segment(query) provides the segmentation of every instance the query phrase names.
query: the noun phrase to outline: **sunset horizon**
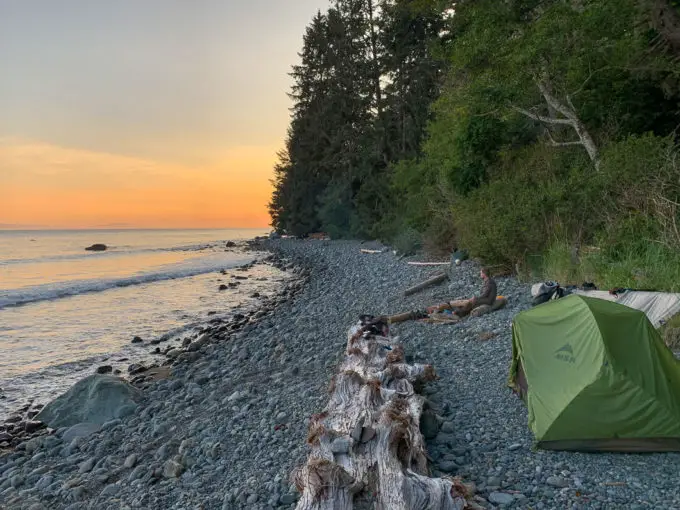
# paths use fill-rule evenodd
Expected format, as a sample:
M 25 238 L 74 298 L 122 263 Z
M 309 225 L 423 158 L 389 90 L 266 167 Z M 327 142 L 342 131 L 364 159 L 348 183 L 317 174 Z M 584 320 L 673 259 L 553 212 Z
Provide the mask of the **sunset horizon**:
M 4 70 L 0 88 L 0 230 L 123 228 L 268 228 L 271 222 L 267 207 L 271 197 L 273 168 L 283 144 L 290 119 L 290 70 L 299 60 L 301 33 L 325 0 L 307 0 L 291 7 L 261 0 L 250 6 L 231 6 L 210 0 L 191 6 L 178 1 L 97 5 L 84 11 L 76 0 L 56 4 L 43 0 L 0 7 L 0 62 Z M 264 3 L 270 15 L 262 18 Z

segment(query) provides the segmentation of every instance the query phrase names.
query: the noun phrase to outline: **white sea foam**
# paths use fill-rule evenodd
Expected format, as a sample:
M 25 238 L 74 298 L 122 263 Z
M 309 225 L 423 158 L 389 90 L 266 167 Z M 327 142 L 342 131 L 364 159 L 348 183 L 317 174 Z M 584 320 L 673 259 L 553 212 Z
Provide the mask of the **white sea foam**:
M 99 292 L 118 287 L 123 287 L 172 279 L 188 277 L 240 266 L 251 262 L 255 259 L 251 256 L 229 254 L 225 253 L 212 253 L 202 257 L 194 258 L 180 262 L 163 266 L 147 271 L 124 277 L 114 278 L 85 279 L 51 283 L 0 291 L 0 309 L 11 306 L 16 306 L 40 301 L 51 300 L 87 293 Z

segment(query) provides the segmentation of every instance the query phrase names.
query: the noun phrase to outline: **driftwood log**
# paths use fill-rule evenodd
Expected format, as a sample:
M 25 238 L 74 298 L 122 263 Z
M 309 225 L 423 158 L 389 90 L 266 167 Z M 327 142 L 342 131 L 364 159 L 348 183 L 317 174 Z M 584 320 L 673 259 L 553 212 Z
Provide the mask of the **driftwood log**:
M 456 478 L 430 478 L 424 440 L 420 430 L 420 418 L 427 400 L 417 392 L 425 383 L 437 379 L 432 365 L 405 364 L 403 347 L 389 336 L 387 323 L 366 320 L 349 330 L 345 357 L 331 383 L 329 400 L 325 409 L 310 420 L 308 439 L 311 449 L 306 464 L 293 472 L 291 479 L 302 494 L 296 510 L 345 510 L 368 508 L 379 510 L 455 510 L 479 507 L 470 499 L 473 490 Z
M 447 273 L 443 272 L 437 274 L 426 280 L 416 285 L 406 289 L 404 292 L 404 296 L 408 296 L 416 293 L 428 287 L 442 282 L 449 278 L 448 277 Z
M 424 262 L 411 261 L 407 262 L 408 265 L 419 266 L 448 266 L 450 265 L 450 261 L 437 262 Z

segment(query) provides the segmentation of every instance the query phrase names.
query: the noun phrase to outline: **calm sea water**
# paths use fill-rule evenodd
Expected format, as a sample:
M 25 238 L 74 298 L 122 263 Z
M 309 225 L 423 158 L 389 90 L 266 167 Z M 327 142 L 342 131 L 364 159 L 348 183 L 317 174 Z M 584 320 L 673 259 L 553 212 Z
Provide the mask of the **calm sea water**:
M 147 341 L 164 335 L 178 340 L 183 332 L 204 322 L 208 311 L 227 316 L 240 306 L 255 305 L 249 297 L 255 290 L 264 295 L 274 292 L 285 275 L 259 265 L 250 270 L 252 277 L 237 291 L 218 292 L 220 281 L 229 281 L 229 269 L 251 262 L 258 254 L 225 247 L 228 240 L 241 240 L 265 234 L 266 230 L 231 229 L 227 230 L 144 230 L 0 231 L 0 419 L 31 398 L 44 403 L 104 362 L 126 369 L 124 359 L 149 361 L 153 358 L 150 345 L 129 344 L 136 334 Z M 83 249 L 93 243 L 105 243 L 109 248 L 104 252 L 90 252 Z

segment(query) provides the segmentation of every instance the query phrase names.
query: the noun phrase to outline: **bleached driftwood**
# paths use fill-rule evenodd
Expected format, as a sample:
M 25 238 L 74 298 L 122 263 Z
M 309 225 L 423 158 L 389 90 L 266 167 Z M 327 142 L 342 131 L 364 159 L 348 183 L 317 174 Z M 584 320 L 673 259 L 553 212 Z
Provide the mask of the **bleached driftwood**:
M 404 291 L 404 296 L 408 296 L 412 294 L 416 293 L 432 285 L 440 283 L 448 279 L 447 273 L 443 272 L 436 275 L 426 280 L 421 283 L 416 285 L 409 288 Z
M 329 402 L 323 411 L 310 420 L 308 442 L 312 448 L 305 465 L 295 470 L 291 478 L 302 495 L 296 510 L 351 510 L 355 505 L 383 510 L 450 510 L 477 507 L 465 498 L 471 496 L 471 489 L 456 478 L 430 478 L 423 436 L 420 431 L 420 420 L 426 401 L 416 390 L 437 377 L 431 365 L 405 364 L 403 347 L 390 338 L 384 321 L 378 330 L 374 324 L 358 325 L 349 330 L 346 355 L 331 383 Z
M 364 249 L 360 249 L 361 254 L 362 253 L 369 254 L 379 254 L 384 252 L 384 250 L 380 250 Z
M 436 262 L 424 262 L 414 261 L 410 261 L 406 263 L 409 265 L 420 266 L 446 266 L 450 265 L 450 261 Z

